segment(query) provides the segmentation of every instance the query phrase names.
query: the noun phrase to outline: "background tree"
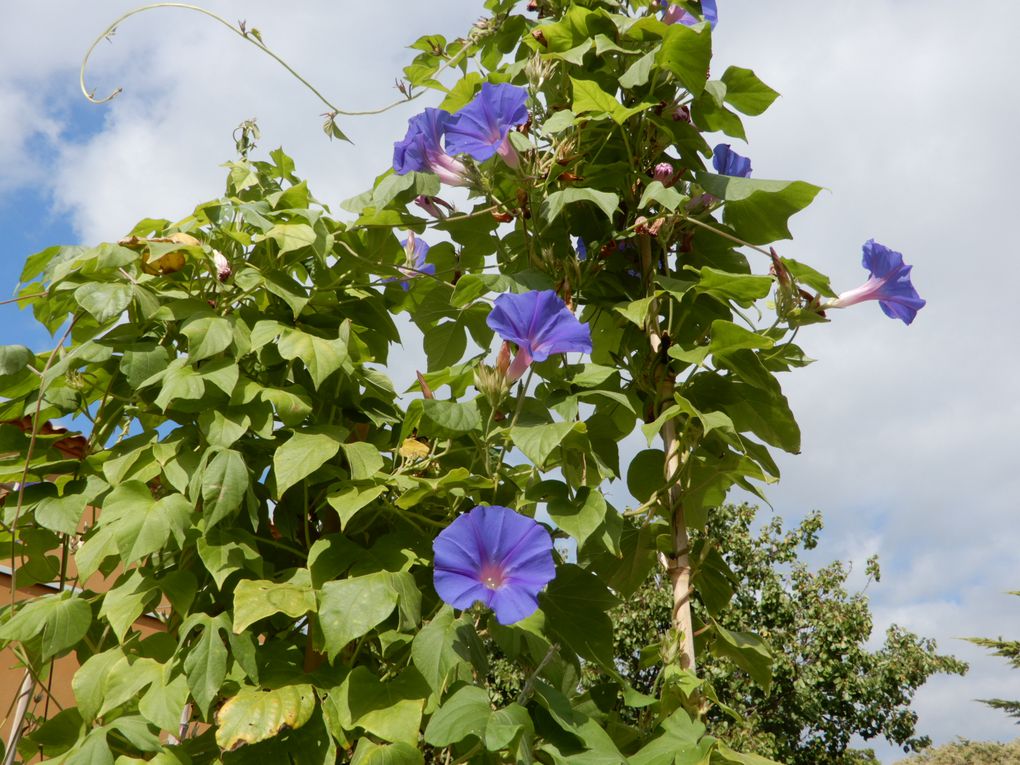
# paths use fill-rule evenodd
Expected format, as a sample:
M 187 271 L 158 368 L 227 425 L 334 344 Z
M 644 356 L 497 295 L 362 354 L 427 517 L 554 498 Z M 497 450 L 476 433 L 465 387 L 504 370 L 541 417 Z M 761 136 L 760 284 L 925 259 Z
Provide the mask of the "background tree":
M 900 760 L 896 765 L 1020 765 L 1020 739 L 1008 743 L 959 741 L 928 750 L 922 753 Z
M 1001 638 L 996 640 L 985 638 L 970 638 L 971 642 L 984 647 L 992 649 L 994 654 L 1007 659 L 1014 668 L 1020 668 L 1020 641 L 1008 641 Z M 986 699 L 981 701 L 994 708 L 1001 709 L 1011 716 L 1020 719 L 1020 700 Z M 1020 591 L 1016 591 L 1009 594 L 1020 596 Z
M 852 736 L 880 737 L 914 752 L 930 745 L 930 738 L 916 735 L 916 715 L 909 707 L 915 691 L 935 673 L 965 673 L 965 663 L 937 653 L 935 643 L 894 625 L 887 630 L 884 645 L 874 652 L 866 647 L 874 625 L 866 594 L 847 591 L 850 566 L 839 560 L 813 571 L 800 557 L 815 546 L 823 526 L 821 515 L 815 512 L 788 531 L 777 516 L 756 533 L 752 531 L 757 508 L 745 505 L 720 507 L 709 530 L 695 538 L 695 557 L 706 561 L 722 550 L 731 573 L 727 579 L 702 575 L 696 600 L 696 612 L 702 612 L 705 593 L 735 591 L 729 607 L 716 617 L 723 626 L 736 632 L 742 624 L 754 624 L 769 644 L 773 658 L 771 693 L 765 692 L 728 661 L 721 661 L 717 637 L 699 646 L 700 673 L 710 681 L 719 700 L 742 718 L 739 722 L 719 705 L 709 711 L 710 729 L 739 750 L 755 752 L 792 765 L 877 763 L 870 751 L 851 748 Z M 652 575 L 615 611 L 616 653 L 624 674 L 643 692 L 652 694 L 663 681 L 662 668 L 648 661 L 669 625 L 671 599 Z M 878 562 L 874 557 L 868 561 L 869 582 L 879 578 Z

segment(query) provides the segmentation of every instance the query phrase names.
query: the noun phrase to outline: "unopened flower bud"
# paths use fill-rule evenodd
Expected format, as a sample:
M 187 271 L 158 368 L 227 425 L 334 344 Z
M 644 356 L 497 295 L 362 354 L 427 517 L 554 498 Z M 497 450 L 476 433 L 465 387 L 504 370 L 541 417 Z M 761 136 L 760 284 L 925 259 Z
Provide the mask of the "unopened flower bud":
M 231 276 L 232 270 L 229 262 L 224 255 L 217 250 L 214 250 L 213 255 L 213 260 L 219 281 L 224 282 Z
M 689 107 L 682 105 L 675 109 L 672 116 L 674 121 L 683 121 L 691 124 L 691 113 Z
M 653 176 L 654 180 L 658 181 L 667 187 L 672 186 L 675 181 L 675 174 L 674 168 L 670 163 L 662 162 L 655 165 L 653 169 Z
M 449 212 L 455 211 L 454 207 L 443 199 L 434 196 L 418 195 L 414 200 L 415 204 L 437 219 L 445 219 Z
M 416 377 L 419 383 L 424 398 L 430 400 L 435 398 L 434 394 L 427 382 L 424 376 L 420 371 L 416 371 Z
M 497 408 L 509 392 L 510 382 L 505 371 L 490 367 L 485 364 L 479 364 L 474 373 L 475 386 L 487 399 L 493 409 Z
M 509 368 L 511 361 L 511 353 L 510 344 L 508 341 L 504 341 L 501 346 L 497 356 L 496 369 L 498 372 L 505 374 Z

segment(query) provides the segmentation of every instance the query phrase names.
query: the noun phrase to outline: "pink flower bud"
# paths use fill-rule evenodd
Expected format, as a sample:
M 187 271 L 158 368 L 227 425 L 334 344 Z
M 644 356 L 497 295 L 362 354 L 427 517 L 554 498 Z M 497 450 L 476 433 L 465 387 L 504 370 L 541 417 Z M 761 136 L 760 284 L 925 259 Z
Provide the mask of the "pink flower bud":
M 446 211 L 452 212 L 456 209 L 452 205 L 438 197 L 430 196 L 420 195 L 415 198 L 414 203 L 429 214 L 438 219 L 445 219 L 448 214 Z M 442 208 L 447 208 L 445 212 Z
M 673 166 L 669 163 L 663 162 L 655 165 L 653 172 L 653 176 L 654 180 L 658 181 L 667 187 L 672 186 L 675 180 L 675 172 Z

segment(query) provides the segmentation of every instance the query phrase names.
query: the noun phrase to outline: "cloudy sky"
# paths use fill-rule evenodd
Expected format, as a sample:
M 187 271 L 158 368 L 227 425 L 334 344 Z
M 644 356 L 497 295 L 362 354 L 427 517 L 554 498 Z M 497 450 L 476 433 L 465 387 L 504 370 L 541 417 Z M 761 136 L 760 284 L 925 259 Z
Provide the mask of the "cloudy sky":
M 904 253 L 927 305 L 910 328 L 888 319 L 871 303 L 832 314 L 832 324 L 803 331 L 799 340 L 818 362 L 784 383 L 803 430 L 803 455 L 783 459 L 784 479 L 769 494 L 777 511 L 791 522 L 818 508 L 828 521 L 818 558 L 863 560 L 874 551 L 882 556 L 883 581 L 870 588 L 878 635 L 893 621 L 939 641 L 941 648 L 972 662 L 968 677 L 934 679 L 917 697 L 921 731 L 935 738 L 1012 739 L 1018 730 L 1007 718 L 972 701 L 977 697 L 1020 697 L 1020 674 L 957 638 L 968 635 L 1020 635 L 1020 606 L 1003 591 L 1020 588 L 1020 437 L 1018 334 L 1006 288 L 1020 283 L 1020 265 L 1008 227 L 1013 217 L 1020 111 L 1015 82 L 1020 5 L 1002 0 L 875 0 L 859 3 L 719 1 L 722 20 L 715 36 L 717 73 L 731 63 L 751 67 L 784 95 L 765 116 L 747 121 L 750 146 L 734 146 L 753 158 L 756 178 L 806 179 L 827 188 L 811 208 L 794 219 L 794 240 L 779 251 L 829 272 L 838 291 L 863 282 L 859 246 L 871 237 Z M 88 83 L 101 96 L 122 85 L 124 93 L 108 106 L 89 105 L 78 93 L 78 62 L 95 35 L 133 4 L 108 0 L 89 4 L 40 0 L 4 6 L 0 34 L 0 292 L 11 293 L 25 256 L 52 243 L 93 243 L 119 237 L 143 216 L 177 218 L 223 189 L 222 163 L 233 155 L 232 129 L 245 118 L 258 117 L 264 150 L 283 144 L 318 197 L 332 205 L 364 189 L 386 164 L 407 117 L 426 102 L 342 124 L 357 146 L 327 141 L 319 131 L 321 105 L 269 59 L 199 15 L 171 8 L 131 18 L 96 52 Z M 410 56 L 404 46 L 423 33 L 461 34 L 480 12 L 480 0 L 273 3 L 245 2 L 246 21 L 340 107 L 368 109 L 394 98 L 393 79 Z M 10 305 L 0 315 L 0 342 L 44 346 L 47 336 Z M 238 4 L 209 1 L 206 6 L 236 20 Z M 878 747 L 888 763 L 897 753 Z

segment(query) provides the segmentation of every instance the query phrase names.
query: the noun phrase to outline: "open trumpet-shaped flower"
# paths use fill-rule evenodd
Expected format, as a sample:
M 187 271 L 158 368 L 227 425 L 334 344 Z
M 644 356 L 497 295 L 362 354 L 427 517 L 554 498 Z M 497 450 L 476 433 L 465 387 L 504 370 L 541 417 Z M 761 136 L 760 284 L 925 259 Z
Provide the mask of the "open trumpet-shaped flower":
M 750 159 L 742 156 L 732 150 L 730 144 L 720 144 L 713 148 L 713 166 L 719 174 L 746 178 L 750 177 L 752 170 Z
M 452 154 L 467 154 L 479 161 L 483 161 L 498 153 L 508 165 L 514 168 L 517 164 L 517 156 L 509 140 L 510 129 L 526 122 L 528 118 L 528 111 L 526 107 L 527 91 L 523 88 L 507 84 L 497 84 L 483 83 L 480 91 L 472 101 L 455 113 L 446 127 L 446 148 Z
M 436 174 L 444 184 L 454 186 L 466 185 L 466 168 L 461 162 L 453 158 L 442 146 L 443 135 L 451 119 L 451 115 L 442 109 L 427 108 L 422 113 L 408 119 L 408 129 L 404 139 L 394 144 L 393 166 L 396 173 L 400 176 L 412 171 L 429 172 Z
M 662 21 L 667 24 L 679 23 L 690 26 L 700 23 L 701 19 L 699 19 L 682 8 L 673 4 L 666 4 L 666 8 L 663 14 Z M 701 6 L 704 19 L 709 22 L 710 26 L 714 28 L 718 21 L 718 14 L 716 0 L 701 0 Z
M 590 353 L 592 349 L 590 328 L 579 321 L 555 292 L 551 290 L 514 294 L 503 294 L 497 297 L 492 310 L 487 318 L 487 324 L 505 340 L 515 343 L 519 347 L 508 371 L 508 378 L 512 381 L 519 379 L 532 361 L 543 361 L 553 354 L 573 351 Z
M 909 325 L 914 319 L 917 313 L 926 303 L 919 295 L 909 279 L 912 266 L 904 264 L 903 255 L 872 240 L 864 243 L 862 264 L 870 273 L 870 278 L 859 287 L 842 293 L 825 308 L 844 308 L 868 300 L 877 300 L 883 312 L 890 318 L 897 318 Z
M 479 601 L 493 610 L 499 623 L 508 625 L 524 619 L 536 610 L 538 593 L 555 575 L 551 538 L 547 530 L 535 521 L 508 508 L 499 506 L 477 506 L 451 523 L 434 541 L 434 584 L 439 597 L 454 608 L 465 609 Z

